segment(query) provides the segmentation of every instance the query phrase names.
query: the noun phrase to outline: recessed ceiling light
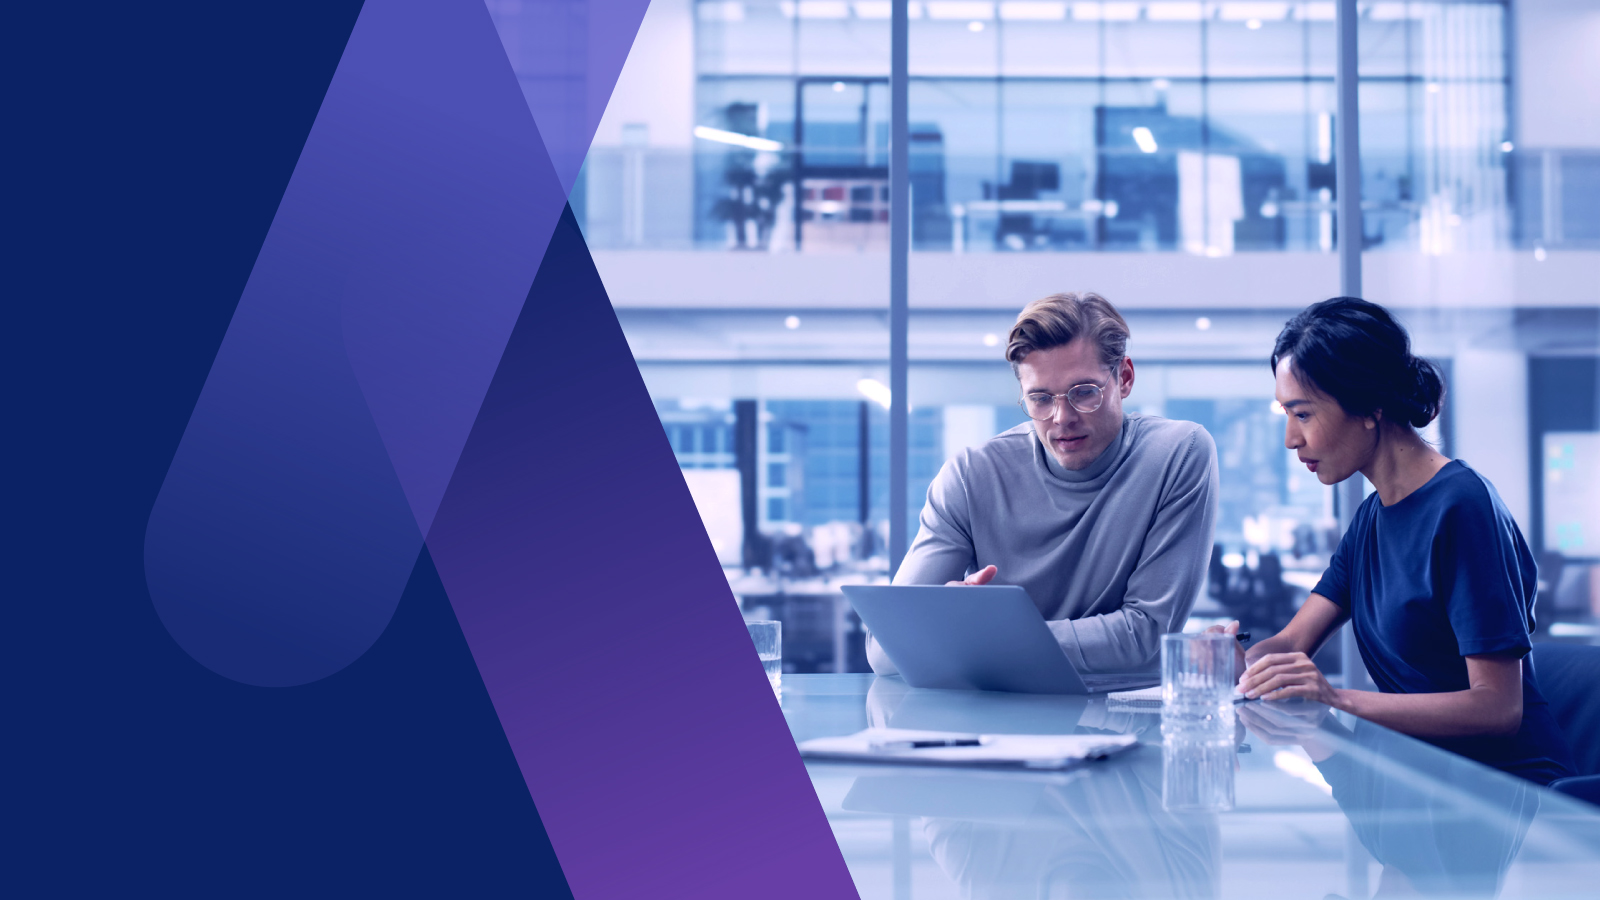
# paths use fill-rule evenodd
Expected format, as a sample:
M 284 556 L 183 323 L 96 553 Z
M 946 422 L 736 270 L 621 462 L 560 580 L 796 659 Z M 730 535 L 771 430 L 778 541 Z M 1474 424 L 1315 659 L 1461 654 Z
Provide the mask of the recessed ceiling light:
M 801 326 L 801 321 L 799 317 L 795 315 L 791 315 L 785 318 L 784 322 L 785 328 L 792 330 L 797 329 Z
M 994 333 L 988 333 L 983 336 L 983 344 L 988 347 L 994 347 L 998 345 L 999 341 L 998 335 Z

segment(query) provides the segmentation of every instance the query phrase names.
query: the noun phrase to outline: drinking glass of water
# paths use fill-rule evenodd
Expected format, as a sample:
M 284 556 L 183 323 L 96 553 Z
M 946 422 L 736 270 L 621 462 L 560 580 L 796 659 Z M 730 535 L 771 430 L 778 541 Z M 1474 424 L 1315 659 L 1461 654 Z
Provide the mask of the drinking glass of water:
M 1228 728 L 1232 724 L 1235 656 L 1233 635 L 1203 632 L 1199 634 L 1167 634 L 1162 637 L 1161 648 L 1162 701 L 1164 717 L 1178 717 L 1206 721 L 1226 719 Z
M 781 623 L 776 621 L 749 621 L 746 625 L 775 696 L 781 698 L 782 657 L 781 650 Z

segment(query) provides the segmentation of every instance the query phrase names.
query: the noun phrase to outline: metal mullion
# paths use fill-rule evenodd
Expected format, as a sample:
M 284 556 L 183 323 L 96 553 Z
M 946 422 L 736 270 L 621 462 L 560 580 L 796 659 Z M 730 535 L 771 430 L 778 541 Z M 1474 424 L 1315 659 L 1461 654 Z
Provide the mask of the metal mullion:
M 907 496 L 909 419 L 907 390 L 908 350 L 908 271 L 910 239 L 908 85 L 909 0 L 893 0 L 891 30 L 890 238 L 890 385 L 891 393 L 889 453 L 889 572 L 896 572 L 908 548 Z

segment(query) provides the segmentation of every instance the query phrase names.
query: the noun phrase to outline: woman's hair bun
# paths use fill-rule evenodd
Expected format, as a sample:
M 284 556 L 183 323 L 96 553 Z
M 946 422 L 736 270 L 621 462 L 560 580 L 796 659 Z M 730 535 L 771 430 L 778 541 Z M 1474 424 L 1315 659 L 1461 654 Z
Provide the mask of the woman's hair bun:
M 1409 335 L 1384 307 L 1358 298 L 1337 297 L 1312 305 L 1288 321 L 1279 335 L 1270 361 L 1275 373 L 1280 360 L 1288 359 L 1297 378 L 1336 400 L 1348 414 L 1360 416 L 1383 415 L 1386 419 L 1419 428 L 1431 423 L 1440 413 L 1446 388 L 1438 365 L 1411 353 Z
M 1436 365 L 1422 357 L 1408 356 L 1407 369 L 1412 375 L 1413 387 L 1403 418 L 1411 425 L 1420 429 L 1433 421 L 1441 412 L 1444 390 L 1442 374 Z M 1400 418 L 1400 411 L 1396 410 L 1396 417 Z

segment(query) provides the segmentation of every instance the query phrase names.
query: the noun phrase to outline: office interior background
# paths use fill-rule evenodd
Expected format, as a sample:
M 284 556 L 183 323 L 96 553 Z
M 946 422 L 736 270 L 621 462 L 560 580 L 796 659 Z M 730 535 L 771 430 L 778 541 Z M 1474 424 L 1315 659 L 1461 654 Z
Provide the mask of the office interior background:
M 1138 376 L 1127 409 L 1202 423 L 1217 442 L 1221 489 L 1215 553 L 1191 626 L 1233 617 L 1267 633 L 1284 623 L 1317 579 L 1338 536 L 1333 496 L 1286 451 L 1267 358 L 1281 324 L 1304 305 L 1338 294 L 1338 242 L 1361 240 L 1365 296 L 1398 311 L 1421 353 L 1443 364 L 1449 391 L 1445 413 L 1426 436 L 1491 479 L 1541 562 L 1540 638 L 1593 642 L 1600 608 L 1600 90 L 1600 1 L 1363 2 L 1359 27 L 1361 222 L 1336 219 L 1333 2 L 911 2 L 910 7 L 909 496 L 911 534 L 928 485 L 946 459 L 1025 419 L 1002 350 L 1010 323 L 1024 302 L 1058 291 L 1099 291 L 1125 312 Z M 838 586 L 888 579 L 889 3 L 822 0 L 653 0 L 575 188 L 571 203 L 731 586 L 747 615 L 784 621 L 786 672 L 865 671 L 861 631 Z M 539 83 L 534 35 L 519 55 L 518 4 L 489 2 L 523 83 Z

